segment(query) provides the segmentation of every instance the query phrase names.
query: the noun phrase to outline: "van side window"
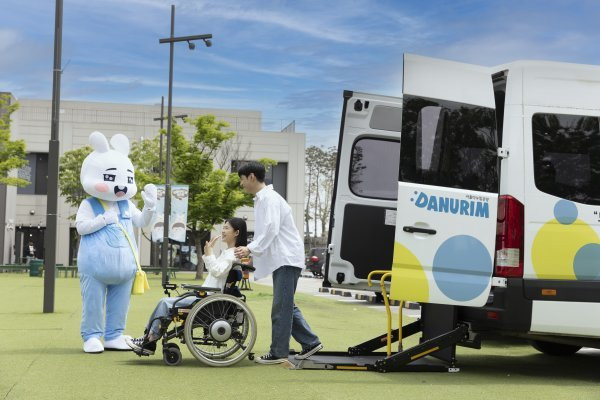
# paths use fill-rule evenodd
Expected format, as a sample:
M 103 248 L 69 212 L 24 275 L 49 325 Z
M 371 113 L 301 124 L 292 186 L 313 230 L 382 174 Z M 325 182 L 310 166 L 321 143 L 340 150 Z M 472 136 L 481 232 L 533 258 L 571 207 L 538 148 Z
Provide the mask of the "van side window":
M 374 138 L 360 138 L 353 144 L 349 178 L 349 186 L 351 190 L 355 195 L 363 197 L 396 200 L 398 191 L 397 176 L 400 154 L 400 144 L 398 140 L 393 140 Z
M 442 100 L 437 100 L 405 95 L 403 101 L 404 110 L 401 139 L 400 181 L 497 193 L 498 189 L 498 168 L 496 126 L 494 109 Z
M 379 105 L 375 105 L 371 118 L 369 122 L 369 127 L 372 129 L 401 132 L 402 110 L 400 107 L 395 107 Z
M 575 115 L 538 113 L 533 115 L 532 120 L 534 175 L 535 185 L 541 191 L 551 195 L 577 202 L 593 205 L 600 205 L 600 134 L 598 117 Z

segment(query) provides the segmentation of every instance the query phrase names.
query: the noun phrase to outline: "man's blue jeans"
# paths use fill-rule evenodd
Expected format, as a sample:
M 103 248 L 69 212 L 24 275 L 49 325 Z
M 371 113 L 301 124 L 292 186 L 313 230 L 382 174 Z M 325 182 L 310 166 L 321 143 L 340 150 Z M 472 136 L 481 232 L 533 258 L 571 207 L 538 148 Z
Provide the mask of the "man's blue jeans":
M 273 272 L 272 276 L 273 282 L 273 299 L 271 316 L 272 322 L 272 339 L 270 351 L 271 355 L 276 357 L 287 358 L 289 354 L 289 348 L 290 336 L 292 336 L 297 342 L 301 344 L 303 349 L 308 348 L 320 343 L 319 338 L 313 333 L 302 315 L 301 310 L 294 304 L 294 296 L 298 280 L 301 272 L 301 268 L 290 266 L 282 266 Z

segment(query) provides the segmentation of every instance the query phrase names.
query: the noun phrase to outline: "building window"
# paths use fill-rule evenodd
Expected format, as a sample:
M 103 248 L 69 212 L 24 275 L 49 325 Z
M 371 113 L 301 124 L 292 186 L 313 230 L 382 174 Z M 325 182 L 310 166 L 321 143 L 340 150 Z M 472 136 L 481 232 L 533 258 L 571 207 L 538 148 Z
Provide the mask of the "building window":
M 541 191 L 554 196 L 581 203 L 595 205 L 600 205 L 600 133 L 599 118 L 590 116 L 539 113 L 533 115 L 532 120 L 534 171 L 535 186 Z
M 277 162 L 279 163 L 266 169 L 265 180 L 266 185 L 273 185 L 274 190 L 278 193 L 285 199 L 287 199 L 287 182 L 288 162 Z M 232 171 L 236 172 L 240 167 L 250 161 L 236 160 L 232 162 Z
M 400 145 L 399 141 L 395 140 L 372 138 L 360 138 L 353 144 L 351 162 L 349 176 L 349 185 L 351 190 L 355 195 L 363 197 L 394 200 L 397 199 L 398 187 L 398 169 L 400 154 Z
M 17 188 L 17 193 L 20 194 L 47 195 L 47 189 L 48 159 L 48 153 L 29 153 L 26 157 L 29 163 L 28 165 L 18 170 L 18 177 L 26 180 L 30 182 L 30 184 L 26 186 Z

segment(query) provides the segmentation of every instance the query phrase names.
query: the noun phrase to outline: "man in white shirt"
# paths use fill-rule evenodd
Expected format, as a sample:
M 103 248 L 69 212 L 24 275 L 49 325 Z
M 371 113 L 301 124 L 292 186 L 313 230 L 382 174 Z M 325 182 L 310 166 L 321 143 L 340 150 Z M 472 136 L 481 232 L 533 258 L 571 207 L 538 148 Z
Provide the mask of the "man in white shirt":
M 272 274 L 273 284 L 273 297 L 271 317 L 272 321 L 272 339 L 269 353 L 256 359 L 256 363 L 267 364 L 281 363 L 288 360 L 290 335 L 302 345 L 302 351 L 294 357 L 300 359 L 308 358 L 323 347 L 318 337 L 311 331 L 300 310 L 294 303 L 294 295 L 301 271 L 304 267 L 304 247 L 302 239 L 294 223 L 290 206 L 271 186 L 264 183 L 265 171 L 263 164 L 256 162 L 251 162 L 242 166 L 238 171 L 241 186 L 246 192 L 254 195 L 254 214 L 255 218 L 254 239 L 248 246 L 236 247 L 235 254 L 237 258 L 247 257 L 251 254 L 253 258 L 253 265 L 256 269 L 255 280 Z

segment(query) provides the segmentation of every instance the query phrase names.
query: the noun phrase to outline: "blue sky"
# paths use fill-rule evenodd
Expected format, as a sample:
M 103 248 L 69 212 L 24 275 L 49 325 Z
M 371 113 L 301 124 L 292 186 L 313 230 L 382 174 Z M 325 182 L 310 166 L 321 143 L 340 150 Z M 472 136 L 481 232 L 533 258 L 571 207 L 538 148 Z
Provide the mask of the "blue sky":
M 402 1 L 380 0 L 278 1 L 274 0 L 218 1 L 189 0 L 183 1 L 143 0 L 64 0 L 63 55 L 62 99 L 75 100 L 154 104 L 167 94 L 169 45 L 159 45 L 158 39 L 170 35 L 170 4 L 176 4 L 176 36 L 213 33 L 213 47 L 207 48 L 198 43 L 195 51 L 189 51 L 185 42 L 175 46 L 174 105 L 181 106 L 262 110 L 265 130 L 277 130 L 294 119 L 297 131 L 307 133 L 307 144 L 331 146 L 337 144 L 343 89 L 393 95 L 401 95 L 402 75 L 402 53 L 407 52 L 485 65 L 493 65 L 520 59 L 539 59 L 600 64 L 599 42 L 600 1 L 470 1 Z M 51 98 L 55 1 L 47 0 L 2 0 L 0 34 L 0 91 L 10 91 L 20 98 Z

